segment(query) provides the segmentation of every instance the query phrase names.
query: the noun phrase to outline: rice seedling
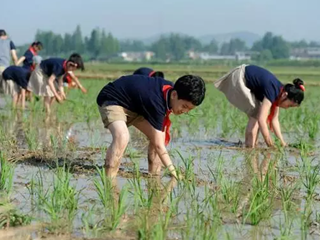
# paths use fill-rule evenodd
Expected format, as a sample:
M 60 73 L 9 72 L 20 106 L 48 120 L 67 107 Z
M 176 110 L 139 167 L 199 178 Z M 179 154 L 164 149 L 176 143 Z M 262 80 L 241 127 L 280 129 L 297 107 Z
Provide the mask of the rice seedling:
M 13 182 L 14 170 L 14 166 L 13 164 L 8 162 L 6 158 L 4 156 L 2 152 L 0 152 L 0 191 L 6 192 L 4 193 L 9 196 L 12 191 Z
M 114 183 L 111 179 L 107 177 L 104 169 L 97 168 L 99 178 L 94 180 L 94 184 L 100 200 L 104 208 L 104 215 L 106 227 L 110 227 L 110 230 L 115 230 L 118 226 L 127 209 L 126 202 L 127 194 L 128 192 L 126 188 L 123 188 L 119 194 Z
M 25 137 L 28 147 L 29 150 L 33 151 L 37 150 L 39 146 L 38 135 L 35 129 L 31 128 L 25 130 Z
M 254 177 L 252 184 L 252 188 L 249 199 L 249 204 L 248 208 L 243 208 L 243 224 L 249 219 L 251 224 L 255 225 L 259 224 L 262 220 L 269 219 L 272 214 L 272 210 L 275 194 L 270 184 L 269 177 L 273 178 L 272 181 L 276 181 L 275 180 L 272 175 L 268 172 L 266 175 L 265 179 L 261 181 L 260 177 Z
M 47 189 L 43 189 L 44 187 L 43 183 L 43 179 L 37 179 L 40 184 L 36 185 L 36 190 L 32 190 L 40 200 L 41 205 L 39 207 L 43 212 L 47 214 L 51 222 L 49 230 L 54 231 L 71 231 L 72 229 L 73 221 L 77 213 L 78 209 L 78 204 L 80 191 L 76 190 L 75 186 L 71 185 L 71 175 L 67 167 L 63 166 L 64 167 L 57 167 L 54 172 L 52 183 Z M 38 177 L 42 178 L 42 175 L 38 175 Z

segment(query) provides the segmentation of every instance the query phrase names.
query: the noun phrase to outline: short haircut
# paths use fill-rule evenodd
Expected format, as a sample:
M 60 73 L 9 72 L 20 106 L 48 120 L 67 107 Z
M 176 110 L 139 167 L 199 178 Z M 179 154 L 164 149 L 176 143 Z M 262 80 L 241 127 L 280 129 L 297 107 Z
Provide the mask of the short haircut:
M 174 86 L 174 90 L 178 91 L 177 92 L 178 98 L 181 99 L 191 102 L 193 105 L 197 106 L 201 104 L 204 99 L 206 90 L 205 83 L 203 79 L 201 77 L 193 75 L 186 75 L 181 77 L 175 82 Z
M 70 58 L 66 61 L 71 62 L 75 64 L 77 64 L 77 69 L 81 69 L 82 71 L 86 68 L 84 68 L 84 64 L 82 58 L 79 54 L 75 53 L 74 53 L 69 57 Z
M 7 36 L 6 31 L 4 29 L 0 29 L 0 37 L 5 36 Z

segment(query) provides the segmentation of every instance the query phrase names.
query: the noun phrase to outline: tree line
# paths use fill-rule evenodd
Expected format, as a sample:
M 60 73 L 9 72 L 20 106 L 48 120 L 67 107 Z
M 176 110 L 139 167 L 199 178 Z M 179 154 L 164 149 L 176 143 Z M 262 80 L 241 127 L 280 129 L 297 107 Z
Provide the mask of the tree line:
M 248 47 L 245 42 L 240 39 L 232 39 L 219 45 L 217 41 L 213 39 L 210 43 L 204 44 L 197 38 L 190 36 L 173 33 L 161 36 L 158 40 L 149 45 L 139 40 L 119 40 L 110 33 L 106 33 L 104 29 L 95 28 L 91 32 L 90 36 L 83 36 L 80 26 L 77 26 L 73 34 L 67 33 L 63 35 L 55 33 L 51 31 L 44 31 L 38 30 L 35 36 L 35 40 L 42 42 L 44 46 L 41 55 L 46 56 L 66 56 L 73 52 L 77 52 L 91 59 L 106 58 L 106 59 L 116 57 L 119 52 L 154 51 L 156 59 L 161 60 L 171 59 L 179 61 L 187 58 L 187 52 L 191 50 L 197 52 L 206 52 L 212 54 L 229 55 L 233 55 L 237 52 L 252 51 L 257 53 L 254 60 L 269 61 L 267 60 L 287 59 L 290 55 L 290 49 L 295 48 L 316 47 L 320 47 L 320 44 L 314 41 L 309 42 L 303 41 L 289 42 L 285 40 L 280 36 L 275 35 L 268 31 L 260 40 L 255 42 L 252 47 Z M 22 51 L 26 49 L 29 45 L 19 46 Z

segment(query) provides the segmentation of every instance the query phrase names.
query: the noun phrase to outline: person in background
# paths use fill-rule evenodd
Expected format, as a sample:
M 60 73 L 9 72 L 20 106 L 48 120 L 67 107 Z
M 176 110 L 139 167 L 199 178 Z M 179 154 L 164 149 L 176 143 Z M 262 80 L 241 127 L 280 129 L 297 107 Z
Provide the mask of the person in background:
M 74 53 L 68 59 L 56 58 L 50 58 L 42 61 L 36 68 L 32 73 L 30 79 L 28 87 L 36 96 L 43 96 L 44 100 L 45 108 L 49 115 L 51 111 L 51 106 L 55 99 L 60 103 L 66 98 L 63 86 L 63 75 L 68 72 L 72 77 L 80 89 L 84 92 L 86 92 L 86 90 L 75 76 L 73 72 L 78 69 L 84 70 L 84 64 L 82 58 L 78 53 Z
M 35 65 L 33 59 L 33 58 L 39 54 L 37 53 L 43 49 L 43 44 L 39 41 L 35 41 L 37 42 L 33 42 L 29 48 L 24 54 L 17 62 L 17 65 L 21 65 L 19 64 L 23 63 L 23 68 L 33 71 L 35 69 Z
M 11 58 L 13 61 L 15 66 L 16 64 L 17 66 L 17 59 L 16 48 L 12 40 L 9 39 L 5 30 L 1 29 L 0 30 L 0 75 L 1 77 L 2 73 L 10 64 Z
M 32 72 L 28 69 L 22 67 L 16 66 L 10 66 L 6 68 L 2 74 L 2 77 L 3 81 L 1 82 L 3 91 L 4 91 L 4 94 L 12 96 L 12 100 L 13 108 L 20 107 L 20 105 L 23 111 L 25 108 L 25 104 L 26 98 L 31 98 L 31 93 L 28 89 L 28 84 L 31 73 Z M 41 57 L 37 56 L 33 56 L 33 65 L 37 66 L 38 65 L 39 65 L 41 61 Z
M 255 148 L 260 130 L 268 147 L 270 147 L 274 145 L 268 129 L 268 125 L 280 141 L 282 146 L 286 146 L 287 145 L 282 135 L 279 120 L 279 108 L 299 107 L 304 98 L 305 87 L 303 81 L 298 78 L 293 80 L 293 84 L 283 84 L 269 71 L 261 67 L 253 65 L 241 65 L 234 69 L 218 80 L 214 84 L 217 89 L 224 93 L 230 103 L 245 113 L 246 113 L 249 119 L 246 130 L 245 137 L 245 141 L 246 147 Z
M 30 75 L 30 71 L 22 67 L 16 66 L 9 66 L 3 71 L 2 76 L 2 88 L 4 92 L 4 94 L 12 96 L 12 100 L 13 108 L 15 108 L 21 104 L 21 108 L 25 110 L 25 96 L 27 89 L 28 84 Z
M 160 71 L 154 71 L 153 69 L 145 67 L 141 67 L 134 71 L 133 75 L 142 75 L 150 77 L 159 77 L 164 78 L 164 73 Z

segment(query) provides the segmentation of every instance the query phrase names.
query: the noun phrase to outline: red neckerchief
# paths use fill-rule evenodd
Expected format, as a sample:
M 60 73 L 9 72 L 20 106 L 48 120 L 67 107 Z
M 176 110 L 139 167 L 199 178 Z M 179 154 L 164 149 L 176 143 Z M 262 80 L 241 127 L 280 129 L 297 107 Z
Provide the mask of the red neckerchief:
M 170 132 L 171 122 L 169 116 L 171 114 L 172 110 L 169 108 L 168 103 L 168 98 L 169 98 L 168 94 L 171 89 L 173 89 L 174 88 L 170 85 L 164 85 L 162 91 L 163 91 L 163 95 L 166 103 L 166 113 L 164 118 L 162 131 L 165 132 L 165 145 L 167 146 L 170 141 Z
M 63 68 L 66 74 L 67 72 L 67 61 L 66 59 L 63 63 Z
M 72 85 L 71 86 L 72 80 L 72 78 L 69 73 L 66 73 L 65 78 L 67 81 L 69 89 Z
M 37 53 L 31 45 L 29 48 L 29 51 L 35 56 L 37 56 Z
M 151 71 L 148 76 L 151 77 L 153 76 L 154 73 L 155 75 L 155 71 Z
M 37 53 L 31 45 L 28 50 L 34 55 L 32 56 L 37 56 Z M 30 69 L 32 72 L 35 68 L 35 64 L 33 62 L 31 66 L 30 65 Z
M 277 98 L 272 104 L 269 115 L 268 114 L 267 122 L 269 126 L 271 131 L 273 131 L 272 123 L 272 119 L 273 120 L 276 108 L 279 106 L 281 96 L 284 91 L 283 87 L 281 87 L 280 93 Z

